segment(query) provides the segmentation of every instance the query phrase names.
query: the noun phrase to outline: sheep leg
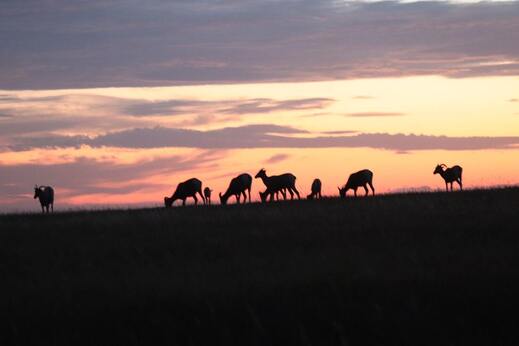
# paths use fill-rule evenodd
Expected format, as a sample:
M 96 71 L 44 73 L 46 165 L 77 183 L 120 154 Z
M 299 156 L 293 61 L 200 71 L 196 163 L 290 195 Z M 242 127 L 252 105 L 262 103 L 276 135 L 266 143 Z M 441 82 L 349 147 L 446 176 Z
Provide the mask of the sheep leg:
M 198 199 L 196 196 L 196 194 L 194 195 L 193 196 L 195 203 L 195 205 L 197 205 Z M 205 205 L 205 201 L 204 199 L 204 203 Z
M 461 177 L 458 181 L 459 187 L 460 185 L 460 190 L 463 190 L 462 182 Z
M 182 198 L 182 206 L 185 206 L 186 202 L 186 201 L 185 197 L 183 200 Z
M 251 188 L 250 187 L 246 190 L 248 190 L 249 199 L 249 203 L 251 203 Z
M 294 194 L 292 189 L 290 188 L 288 188 L 288 191 L 290 195 L 290 199 L 293 200 L 293 196 Z
M 447 193 L 449 191 L 448 187 L 448 183 L 446 181 L 445 184 Z
M 365 196 L 369 195 L 368 194 L 368 190 L 367 185 L 364 185 L 363 187 L 365 190 Z
M 300 195 L 298 191 L 295 186 L 295 184 L 292 188 L 295 192 L 298 198 L 298 200 L 302 199 L 300 197 Z
M 354 196 L 357 197 L 357 188 L 354 188 Z
M 375 190 L 372 183 L 370 182 L 368 182 L 369 185 L 372 191 L 372 194 L 375 195 Z

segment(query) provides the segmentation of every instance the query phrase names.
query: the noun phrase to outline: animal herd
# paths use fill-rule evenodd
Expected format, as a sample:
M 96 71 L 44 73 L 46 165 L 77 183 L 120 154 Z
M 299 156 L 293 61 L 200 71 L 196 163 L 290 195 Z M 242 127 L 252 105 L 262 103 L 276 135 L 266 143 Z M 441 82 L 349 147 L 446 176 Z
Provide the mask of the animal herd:
M 300 194 L 296 187 L 296 176 L 290 173 L 268 176 L 265 169 L 261 169 L 254 177 L 261 180 L 267 189 L 259 192 L 261 202 L 280 200 L 279 193 L 285 201 L 290 193 L 290 199 L 294 199 L 294 194 L 300 199 Z M 185 206 L 187 198 L 193 198 L 195 205 L 198 204 L 198 195 L 202 200 L 204 204 L 211 204 L 212 191 L 209 187 L 202 188 L 202 182 L 195 177 L 178 184 L 171 197 L 164 197 L 164 207 L 171 207 L 175 201 L 180 200 Z M 249 173 L 244 173 L 232 178 L 227 189 L 224 193 L 219 193 L 220 204 L 226 205 L 230 197 L 235 197 L 237 205 L 241 203 L 243 196 L 243 203 L 251 202 L 251 189 L 253 178 Z M 342 187 L 338 187 L 340 197 L 345 198 L 348 191 L 353 190 L 354 195 L 357 196 L 357 188 L 362 187 L 365 191 L 365 195 L 369 195 L 369 189 L 375 196 L 375 189 L 373 185 L 373 172 L 368 169 L 364 169 L 350 175 L 347 181 Z M 453 190 L 453 183 L 456 182 L 462 191 L 462 167 L 456 165 L 450 168 L 443 164 L 438 164 L 432 174 L 438 174 L 445 180 L 446 191 Z M 53 211 L 54 197 L 54 191 L 51 186 L 36 186 L 34 190 L 34 199 L 38 198 L 43 212 Z M 306 199 L 318 199 L 322 198 L 321 190 L 322 186 L 320 179 L 314 179 L 311 186 L 311 192 Z

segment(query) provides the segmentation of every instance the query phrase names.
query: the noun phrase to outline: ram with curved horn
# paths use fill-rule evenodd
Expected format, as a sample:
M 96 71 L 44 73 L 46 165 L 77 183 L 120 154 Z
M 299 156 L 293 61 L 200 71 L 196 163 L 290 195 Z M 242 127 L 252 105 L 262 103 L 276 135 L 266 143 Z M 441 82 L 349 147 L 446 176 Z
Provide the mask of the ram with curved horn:
M 453 183 L 456 182 L 459 184 L 460 190 L 463 190 L 462 178 L 462 174 L 463 170 L 461 166 L 457 165 L 449 168 L 444 164 L 438 164 L 434 170 L 433 174 L 438 174 L 444 179 L 445 183 L 446 191 L 448 191 L 448 184 L 450 184 L 450 190 L 453 191 Z
M 249 204 L 251 201 L 251 192 L 252 176 L 246 173 L 244 173 L 232 179 L 225 193 L 222 196 L 222 193 L 219 194 L 221 204 L 224 205 L 226 204 L 229 197 L 235 196 L 237 204 L 240 204 L 241 195 L 243 195 L 245 204 L 247 200 L 247 190 L 248 194 Z

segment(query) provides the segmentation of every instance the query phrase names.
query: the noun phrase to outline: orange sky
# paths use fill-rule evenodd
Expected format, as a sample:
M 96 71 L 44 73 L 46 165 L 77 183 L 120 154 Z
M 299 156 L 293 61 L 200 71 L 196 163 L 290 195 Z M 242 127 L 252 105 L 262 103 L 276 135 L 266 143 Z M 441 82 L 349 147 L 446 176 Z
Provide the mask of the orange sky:
M 58 204 L 65 208 L 95 205 L 161 204 L 163 196 L 171 194 L 177 183 L 196 176 L 217 193 L 223 191 L 232 177 L 243 172 L 253 175 L 263 166 L 269 175 L 291 172 L 297 176 L 297 185 L 303 195 L 308 194 L 313 178 L 320 177 L 325 195 L 337 195 L 336 186 L 344 183 L 350 173 L 367 167 L 374 172 L 374 184 L 378 193 L 411 189 L 444 189 L 441 177 L 431 175 L 437 163 L 458 164 L 464 167 L 464 180 L 466 188 L 519 183 L 518 140 L 513 138 L 505 145 L 498 144 L 500 138 L 517 136 L 519 132 L 519 77 L 493 77 L 458 79 L 432 76 L 419 77 L 348 80 L 343 81 L 142 88 L 121 88 L 29 91 L 0 91 L 2 110 L 10 116 L 0 118 L 1 140 L 0 164 L 3 170 L 0 203 L 2 210 L 23 210 L 36 208 L 37 204 L 31 198 L 33 184 L 47 184 L 55 186 Z M 136 129 L 190 129 L 200 131 L 200 141 L 180 148 L 174 133 L 157 144 L 159 134 L 153 132 L 137 135 L 132 131 Z M 328 146 L 321 137 L 339 137 L 347 142 L 352 135 L 375 134 L 371 149 L 357 143 Z M 273 125 L 281 128 L 267 148 L 250 141 L 250 136 L 258 136 L 258 144 L 278 129 L 249 134 L 247 125 Z M 424 143 L 399 134 L 425 135 L 424 141 L 443 144 L 444 140 L 470 138 L 469 149 L 459 146 L 458 142 L 446 142 L 444 149 L 419 147 Z M 234 127 L 236 131 L 215 140 L 213 131 Z M 265 187 L 258 179 L 253 184 L 253 198 Z M 291 138 L 307 138 L 312 141 L 304 144 L 288 144 Z M 387 144 L 377 134 L 396 136 Z M 119 139 L 103 137 L 114 132 L 118 133 Z M 50 125 L 46 128 L 39 128 L 42 118 Z M 170 138 L 173 145 L 165 144 Z

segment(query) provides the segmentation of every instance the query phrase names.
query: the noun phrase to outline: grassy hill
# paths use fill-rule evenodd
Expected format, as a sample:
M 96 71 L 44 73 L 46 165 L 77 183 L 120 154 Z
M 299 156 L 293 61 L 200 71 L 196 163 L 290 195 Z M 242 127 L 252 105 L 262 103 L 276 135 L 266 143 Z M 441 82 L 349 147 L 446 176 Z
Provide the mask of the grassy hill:
M 53 215 L 0 215 L 0 344 L 75 345 L 458 345 L 466 344 L 509 345 L 519 344 L 519 188 L 447 193 L 415 193 L 372 197 L 226 206 L 57 213 Z

